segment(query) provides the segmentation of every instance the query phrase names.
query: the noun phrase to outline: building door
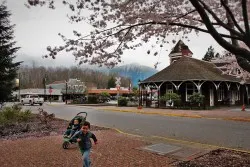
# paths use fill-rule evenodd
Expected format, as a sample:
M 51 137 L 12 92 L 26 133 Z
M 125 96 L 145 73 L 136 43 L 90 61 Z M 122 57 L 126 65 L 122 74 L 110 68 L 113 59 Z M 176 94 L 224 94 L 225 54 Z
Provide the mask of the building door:
M 214 106 L 214 92 L 212 88 L 210 88 L 210 106 Z
M 167 86 L 166 93 L 169 94 L 174 93 L 173 89 L 173 85 L 171 84 L 167 84 Z M 166 101 L 166 106 L 173 106 L 174 105 L 172 100 L 171 99 Z

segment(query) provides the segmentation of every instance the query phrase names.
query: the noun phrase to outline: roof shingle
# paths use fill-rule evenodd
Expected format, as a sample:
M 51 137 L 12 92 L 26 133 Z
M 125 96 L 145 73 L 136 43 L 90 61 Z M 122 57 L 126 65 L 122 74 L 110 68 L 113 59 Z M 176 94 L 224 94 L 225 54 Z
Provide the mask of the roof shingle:
M 207 80 L 214 81 L 225 81 L 240 82 L 240 79 L 237 78 L 233 76 L 227 75 L 223 75 L 221 70 L 217 68 L 216 68 L 215 64 L 208 62 L 188 57 L 181 57 L 181 58 L 167 67 L 161 71 L 150 77 L 141 82 L 143 83 L 150 82 L 172 81 L 181 81 L 196 80 L 200 80 L 209 81 Z

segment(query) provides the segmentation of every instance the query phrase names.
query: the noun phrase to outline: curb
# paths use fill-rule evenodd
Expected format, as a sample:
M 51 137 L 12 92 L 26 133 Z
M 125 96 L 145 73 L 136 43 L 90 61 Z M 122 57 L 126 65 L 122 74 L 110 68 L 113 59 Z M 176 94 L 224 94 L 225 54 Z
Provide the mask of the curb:
M 210 144 L 206 144 L 198 142 L 195 142 L 183 140 L 170 138 L 166 137 L 158 136 L 148 136 L 151 138 L 159 139 L 163 140 L 170 141 L 178 143 L 181 143 L 187 145 L 195 144 L 198 145 L 205 147 L 217 149 L 220 149 L 218 148 L 234 151 L 239 152 L 246 153 L 250 154 L 250 151 L 246 150 L 238 149 L 227 147 L 214 145 Z M 119 133 L 122 134 L 131 136 L 140 137 L 142 138 L 146 136 L 144 136 L 138 135 L 125 132 L 124 132 L 117 128 L 109 128 L 113 130 L 114 130 Z M 108 128 L 110 127 L 106 127 L 104 128 Z
M 247 119 L 243 118 L 223 118 L 223 120 L 237 121 L 242 122 L 250 122 L 250 118 L 245 118 Z
M 238 117 L 224 118 L 206 117 L 200 115 L 196 115 L 178 114 L 174 114 L 158 112 L 148 112 L 128 110 L 115 109 L 105 108 L 100 108 L 89 106 L 80 106 L 78 107 L 83 107 L 85 108 L 98 110 L 114 112 L 134 113 L 136 114 L 153 115 L 167 116 L 172 117 L 177 117 L 194 118 L 195 119 L 200 118 L 205 119 L 220 120 L 229 121 L 246 122 L 250 122 L 250 118 L 242 118 Z M 60 105 L 54 104 L 47 104 L 45 105 L 52 106 L 58 106 Z M 66 105 L 70 107 L 76 106 L 74 105 Z
M 156 136 L 150 136 L 157 139 L 161 139 L 169 141 L 171 141 L 179 143 L 184 143 L 189 145 L 194 144 L 204 146 L 211 148 L 213 148 L 220 149 L 218 148 L 225 149 L 234 151 L 246 153 L 250 154 L 250 151 L 246 150 L 238 149 L 227 147 L 214 145 L 210 144 L 206 144 L 198 142 L 187 141 L 185 140 L 174 139 L 166 137 Z
M 222 118 L 206 117 L 198 115 L 194 115 L 180 114 L 174 114 L 158 112 L 150 112 L 136 111 L 128 110 L 112 109 L 104 108 L 100 108 L 96 110 L 101 110 L 115 112 L 133 113 L 139 114 L 150 115 L 158 115 L 163 116 L 178 117 L 195 118 L 211 119 L 216 120 L 234 121 L 243 122 L 250 122 L 250 118 L 242 118 L 236 117 L 226 118 Z

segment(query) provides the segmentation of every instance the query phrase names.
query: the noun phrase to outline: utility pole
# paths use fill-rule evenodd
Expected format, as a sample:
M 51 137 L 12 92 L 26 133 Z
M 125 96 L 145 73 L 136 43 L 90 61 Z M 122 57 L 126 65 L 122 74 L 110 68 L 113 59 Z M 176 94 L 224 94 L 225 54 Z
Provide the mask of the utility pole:
M 66 91 L 65 100 L 65 104 L 67 104 L 67 94 L 68 86 L 68 82 L 66 80 L 65 84 L 66 82 Z
M 45 102 L 46 94 L 46 84 L 47 76 L 46 73 L 43 81 L 44 81 L 44 100 Z

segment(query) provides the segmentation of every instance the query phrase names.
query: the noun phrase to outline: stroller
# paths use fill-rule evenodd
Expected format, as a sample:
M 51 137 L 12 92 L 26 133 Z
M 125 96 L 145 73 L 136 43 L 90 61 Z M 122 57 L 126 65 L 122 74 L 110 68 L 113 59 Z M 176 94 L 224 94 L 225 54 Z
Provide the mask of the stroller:
M 74 121 L 76 118 L 79 122 L 79 124 L 83 124 L 86 120 L 87 116 L 87 113 L 85 112 L 79 112 L 70 122 L 68 127 L 67 128 L 66 132 L 64 133 L 68 134 L 66 133 L 70 133 L 71 130 L 74 123 Z M 67 137 L 64 135 L 63 138 L 63 143 L 62 145 L 63 149 L 68 149 L 70 145 L 70 144 L 74 144 L 76 142 L 71 143 L 73 142 L 70 142 L 70 140 L 72 137 L 71 138 Z M 75 133 L 77 133 L 76 131 Z

